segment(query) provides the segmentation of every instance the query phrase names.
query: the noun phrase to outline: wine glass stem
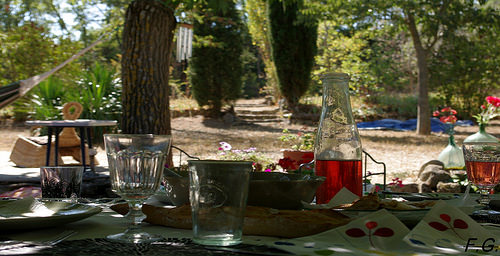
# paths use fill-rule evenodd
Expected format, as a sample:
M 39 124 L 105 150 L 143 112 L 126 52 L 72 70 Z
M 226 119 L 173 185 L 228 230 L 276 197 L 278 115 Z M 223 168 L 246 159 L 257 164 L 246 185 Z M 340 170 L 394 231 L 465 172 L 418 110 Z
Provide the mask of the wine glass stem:
M 134 201 L 130 201 L 129 204 L 129 212 L 127 216 L 128 217 L 131 219 L 131 224 L 129 228 L 131 229 L 138 228 L 138 227 L 142 222 L 142 221 L 145 217 L 145 216 L 142 212 L 142 203 Z
M 490 198 L 489 196 L 490 192 L 490 188 L 486 187 L 480 187 L 480 194 L 479 203 L 485 207 L 488 208 L 489 206 Z

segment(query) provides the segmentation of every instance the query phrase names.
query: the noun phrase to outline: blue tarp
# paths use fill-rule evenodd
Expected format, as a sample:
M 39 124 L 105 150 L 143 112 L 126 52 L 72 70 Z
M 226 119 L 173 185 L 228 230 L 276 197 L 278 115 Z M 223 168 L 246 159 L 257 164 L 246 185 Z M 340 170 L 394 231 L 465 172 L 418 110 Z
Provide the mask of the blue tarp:
M 416 130 L 417 123 L 417 119 L 411 119 L 404 121 L 397 120 L 393 119 L 384 119 L 370 122 L 363 122 L 357 123 L 358 129 L 383 129 L 403 131 Z M 446 128 L 446 125 L 436 118 L 431 118 L 431 132 L 445 132 Z M 460 120 L 456 122 L 456 126 L 472 126 L 473 122 L 470 120 Z

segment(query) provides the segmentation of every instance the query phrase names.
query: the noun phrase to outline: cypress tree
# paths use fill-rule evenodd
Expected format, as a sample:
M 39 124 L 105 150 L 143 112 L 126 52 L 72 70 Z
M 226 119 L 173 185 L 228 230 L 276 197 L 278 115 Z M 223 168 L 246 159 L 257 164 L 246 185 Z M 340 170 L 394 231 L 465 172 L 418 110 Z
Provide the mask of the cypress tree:
M 307 90 L 311 80 L 310 76 L 314 61 L 314 57 L 317 51 L 316 41 L 317 39 L 317 22 L 313 17 L 301 14 L 300 11 L 303 5 L 303 0 L 284 1 L 278 0 L 268 0 L 271 48 L 279 83 L 280 91 L 285 98 L 289 109 L 296 110 L 300 97 L 304 95 Z
M 190 62 L 190 80 L 193 91 L 193 96 L 200 106 L 209 106 L 211 115 L 216 116 L 220 115 L 223 104 L 237 99 L 241 93 L 241 85 L 242 67 L 240 59 L 242 52 L 241 25 L 241 20 L 232 0 L 228 0 L 224 8 L 212 8 L 211 2 L 218 2 L 215 0 L 210 0 L 198 10 L 199 19 L 195 19 L 193 26 L 193 32 L 195 40 L 193 44 L 192 55 Z

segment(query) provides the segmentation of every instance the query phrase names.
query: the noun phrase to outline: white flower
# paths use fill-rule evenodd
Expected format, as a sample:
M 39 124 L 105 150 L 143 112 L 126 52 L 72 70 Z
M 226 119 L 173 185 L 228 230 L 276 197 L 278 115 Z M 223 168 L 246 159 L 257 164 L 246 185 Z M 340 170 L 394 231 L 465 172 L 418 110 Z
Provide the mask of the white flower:
M 232 147 L 229 143 L 225 142 L 219 142 L 220 145 L 219 150 L 225 151 L 229 151 L 233 148 Z

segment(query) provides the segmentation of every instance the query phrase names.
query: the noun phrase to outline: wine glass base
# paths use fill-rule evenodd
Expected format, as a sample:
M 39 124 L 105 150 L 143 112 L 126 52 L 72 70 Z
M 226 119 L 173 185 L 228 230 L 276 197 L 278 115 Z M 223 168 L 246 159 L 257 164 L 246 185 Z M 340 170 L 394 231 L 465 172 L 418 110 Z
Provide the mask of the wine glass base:
M 480 223 L 500 223 L 500 212 L 498 211 L 493 210 L 489 209 L 481 209 L 473 212 L 470 216 L 475 220 Z
M 108 239 L 120 242 L 133 243 L 149 243 L 157 241 L 164 239 L 164 238 L 160 236 L 155 234 L 151 234 L 144 232 L 135 233 L 131 233 L 126 231 L 127 232 L 107 236 Z

